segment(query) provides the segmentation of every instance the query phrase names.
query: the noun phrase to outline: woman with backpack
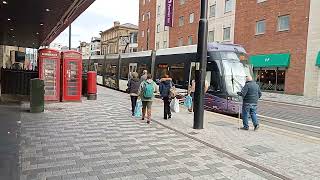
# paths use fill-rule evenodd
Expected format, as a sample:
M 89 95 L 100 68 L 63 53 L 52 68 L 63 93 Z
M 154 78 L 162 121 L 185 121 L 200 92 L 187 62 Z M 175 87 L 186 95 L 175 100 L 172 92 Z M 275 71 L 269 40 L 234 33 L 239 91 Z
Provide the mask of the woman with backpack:
M 147 79 L 141 82 L 139 90 L 139 95 L 141 99 L 142 103 L 142 120 L 146 119 L 145 118 L 146 112 L 147 114 L 147 123 L 150 124 L 151 122 L 151 109 L 152 103 L 154 99 L 154 94 L 156 91 L 157 86 L 155 82 L 152 80 L 152 76 L 153 75 L 149 74 L 147 75 Z
M 163 99 L 164 105 L 164 119 L 170 119 L 171 117 L 171 112 L 170 105 L 172 98 L 170 95 L 170 93 L 171 89 L 175 86 L 174 85 L 172 81 L 172 78 L 169 77 L 169 75 L 165 74 L 163 78 L 161 79 L 160 80 L 159 88 L 161 97 Z
M 138 77 L 138 73 L 134 72 L 132 73 L 131 74 L 131 79 L 129 81 L 127 87 L 128 85 L 128 91 L 130 95 L 131 100 L 132 112 L 132 116 L 134 116 L 134 113 L 138 97 L 138 92 L 140 84 L 140 79 Z

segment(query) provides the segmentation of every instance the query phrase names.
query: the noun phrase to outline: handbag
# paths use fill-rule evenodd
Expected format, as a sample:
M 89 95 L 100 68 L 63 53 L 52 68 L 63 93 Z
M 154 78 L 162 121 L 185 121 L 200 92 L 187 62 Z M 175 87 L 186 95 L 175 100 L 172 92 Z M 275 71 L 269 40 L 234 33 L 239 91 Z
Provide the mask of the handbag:
M 180 110 L 179 100 L 176 98 L 175 98 L 171 101 L 170 106 L 170 108 L 172 112 L 178 113 Z

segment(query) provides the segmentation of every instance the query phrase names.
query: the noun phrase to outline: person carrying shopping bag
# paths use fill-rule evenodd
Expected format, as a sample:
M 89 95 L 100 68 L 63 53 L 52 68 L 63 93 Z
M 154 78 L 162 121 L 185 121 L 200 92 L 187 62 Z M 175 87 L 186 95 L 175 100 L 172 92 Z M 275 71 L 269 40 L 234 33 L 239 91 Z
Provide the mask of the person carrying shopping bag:
M 131 101 L 131 106 L 132 116 L 134 116 L 134 113 L 137 102 L 138 96 L 138 92 L 140 84 L 140 79 L 138 77 L 138 73 L 134 72 L 132 73 L 131 74 L 132 78 L 129 80 L 127 85 L 128 87 L 128 91 L 130 95 Z
M 152 76 L 153 75 L 149 74 L 147 75 L 147 79 L 141 82 L 138 93 L 141 99 L 142 103 L 142 120 L 144 120 L 147 112 L 147 123 L 150 124 L 151 122 L 151 109 L 152 103 L 154 99 L 154 94 L 157 90 L 157 86 L 155 82 L 152 80 Z
M 172 116 L 171 112 L 170 105 L 172 98 L 170 93 L 170 89 L 172 92 L 172 88 L 174 88 L 174 85 L 172 81 L 172 78 L 169 77 L 169 75 L 165 74 L 162 79 L 160 79 L 159 89 L 161 98 L 162 98 L 164 105 L 164 119 L 170 119 Z

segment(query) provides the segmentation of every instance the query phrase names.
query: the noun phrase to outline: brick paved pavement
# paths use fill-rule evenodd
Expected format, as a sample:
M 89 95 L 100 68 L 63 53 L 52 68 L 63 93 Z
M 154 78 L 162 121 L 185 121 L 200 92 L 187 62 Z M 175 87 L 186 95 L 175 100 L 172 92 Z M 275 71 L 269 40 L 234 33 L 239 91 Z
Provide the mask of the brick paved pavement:
M 22 113 L 21 136 L 22 140 L 21 147 L 21 163 L 22 172 L 20 180 L 30 179 L 49 180 L 80 179 L 96 180 L 109 179 L 225 179 L 278 179 L 273 176 L 238 160 L 164 127 L 156 123 L 150 125 L 130 117 L 129 104 L 129 98 L 118 92 L 110 90 L 99 88 L 99 97 L 97 101 L 84 101 L 80 103 L 67 103 L 47 104 L 45 113 L 39 114 Z
M 196 130 L 192 129 L 193 121 L 193 114 L 187 113 L 187 110 L 182 108 L 180 113 L 174 113 L 172 120 L 162 120 L 162 107 L 160 104 L 154 108 L 154 118 L 162 124 L 169 127 L 185 133 L 210 144 L 241 157 L 254 163 L 292 179 L 320 179 L 320 139 L 301 134 L 266 126 L 262 124 L 258 132 L 254 132 L 252 129 L 252 124 L 250 124 L 252 130 L 248 131 L 237 130 L 238 126 L 238 119 L 227 116 L 210 112 L 205 112 L 205 120 L 204 125 L 205 129 L 201 130 Z

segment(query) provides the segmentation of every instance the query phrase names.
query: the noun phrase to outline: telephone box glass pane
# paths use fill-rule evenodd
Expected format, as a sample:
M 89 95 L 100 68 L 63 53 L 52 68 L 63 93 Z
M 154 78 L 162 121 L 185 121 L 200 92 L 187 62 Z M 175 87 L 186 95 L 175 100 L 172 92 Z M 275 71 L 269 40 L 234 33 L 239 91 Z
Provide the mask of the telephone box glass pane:
M 76 62 L 70 61 L 72 62 L 68 62 L 67 79 L 67 95 L 70 96 L 74 96 L 78 95 L 79 88 L 78 86 L 79 82 L 78 71 L 78 64 Z
M 44 59 L 43 71 L 43 75 L 45 87 L 45 95 L 48 96 L 55 96 L 56 94 L 56 71 L 57 69 L 56 64 L 56 60 L 48 59 Z

